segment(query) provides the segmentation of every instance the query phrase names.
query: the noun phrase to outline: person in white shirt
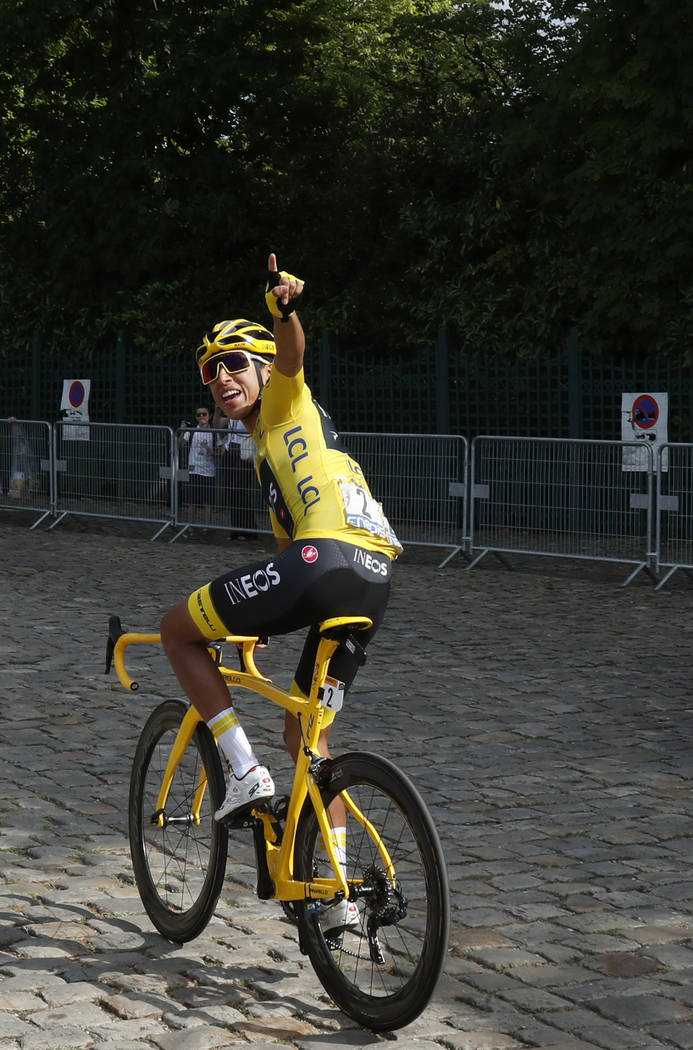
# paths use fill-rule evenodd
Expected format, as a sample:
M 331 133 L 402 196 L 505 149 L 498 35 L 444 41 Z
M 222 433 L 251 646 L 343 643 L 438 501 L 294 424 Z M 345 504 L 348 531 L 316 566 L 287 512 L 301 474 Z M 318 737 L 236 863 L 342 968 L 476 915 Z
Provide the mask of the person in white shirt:
M 199 511 L 203 511 L 205 527 L 211 524 L 212 507 L 214 502 L 215 478 L 216 471 L 214 435 L 211 428 L 211 414 L 208 408 L 201 406 L 195 410 L 196 425 L 194 430 L 182 429 L 178 438 L 179 449 L 188 446 L 188 470 L 187 501 L 190 508 L 190 523 L 195 523 Z M 186 422 L 181 421 L 181 428 L 189 426 Z

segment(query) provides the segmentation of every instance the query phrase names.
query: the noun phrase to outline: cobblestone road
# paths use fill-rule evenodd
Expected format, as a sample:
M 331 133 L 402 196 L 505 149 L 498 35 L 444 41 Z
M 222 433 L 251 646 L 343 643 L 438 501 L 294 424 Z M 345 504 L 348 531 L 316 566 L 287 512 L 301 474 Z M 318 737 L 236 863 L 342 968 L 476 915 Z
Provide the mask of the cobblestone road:
M 435 814 L 449 863 L 454 913 L 450 957 L 435 1000 L 417 1022 L 390 1038 L 404 1048 L 461 1050 L 693 1048 L 693 818 L 691 814 L 693 587 L 682 577 L 658 593 L 645 578 L 623 590 L 620 571 L 535 561 L 510 572 L 487 563 L 469 573 L 460 559 L 439 570 L 435 553 L 407 552 L 396 571 L 390 614 L 339 722 L 335 750 L 367 746 L 395 760 L 413 777 Z M 133 884 L 127 841 L 126 804 L 130 762 L 141 725 L 161 696 L 180 695 L 158 652 L 136 655 L 142 690 L 135 698 L 102 673 L 107 614 L 118 611 L 128 629 L 155 630 L 162 611 L 223 564 L 240 564 L 266 543 L 150 543 L 146 528 L 116 529 L 76 521 L 30 531 L 18 514 L 0 519 L 0 707 L 0 1046 L 4 1050 L 95 1047 L 101 1050 L 200 1050 L 228 1046 L 331 1048 L 368 1046 L 385 1041 L 353 1025 L 328 1001 L 276 903 L 257 901 L 248 842 L 241 840 L 214 920 L 198 940 L 179 948 L 165 942 L 150 926 Z M 281 782 L 289 772 L 278 738 L 281 716 L 244 702 L 244 726 Z M 287 685 L 298 642 L 276 640 L 260 662 L 263 670 Z

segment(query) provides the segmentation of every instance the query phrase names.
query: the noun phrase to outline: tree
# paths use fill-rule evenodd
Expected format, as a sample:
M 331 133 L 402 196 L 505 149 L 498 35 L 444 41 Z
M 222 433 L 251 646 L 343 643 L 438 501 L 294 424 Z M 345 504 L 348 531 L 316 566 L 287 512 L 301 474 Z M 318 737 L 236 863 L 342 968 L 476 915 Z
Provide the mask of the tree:
M 125 323 L 151 347 L 163 348 L 189 341 L 232 300 L 234 312 L 255 309 L 265 250 L 285 247 L 314 277 L 316 323 L 340 322 L 362 332 L 401 313 L 383 294 L 408 242 L 398 219 L 414 183 L 427 176 L 417 171 L 416 144 L 432 106 L 417 99 L 435 83 L 432 44 L 445 43 L 436 22 L 455 6 L 442 0 L 375 0 L 367 5 L 350 0 L 288 2 L 277 9 L 255 0 L 183 5 L 167 0 L 19 1 L 0 0 L 5 31 L 0 48 L 5 115 L 1 123 L 8 146 L 1 208 L 6 264 L 1 272 L 6 332 L 20 316 L 25 328 L 41 327 L 94 342 L 106 330 Z
M 424 201 L 425 240 L 420 254 L 443 275 L 450 257 L 456 264 L 419 311 L 425 324 L 447 317 L 467 347 L 489 352 L 534 354 L 562 344 L 573 325 L 595 351 L 637 354 L 672 351 L 688 347 L 693 297 L 690 283 L 692 240 L 690 127 L 693 116 L 690 16 L 686 7 L 674 11 L 660 0 L 614 1 L 589 4 L 523 1 L 496 13 L 496 51 L 478 53 L 489 72 L 486 92 L 475 111 L 464 115 L 479 148 L 448 151 L 441 186 Z M 469 161 L 479 166 L 470 178 Z
M 456 329 L 466 348 L 500 354 L 534 354 L 561 344 L 575 325 L 597 350 L 674 352 L 688 341 L 691 317 L 691 77 L 690 1 L 673 8 L 662 0 L 517 0 L 505 5 L 477 0 L 288 0 L 279 7 L 256 0 L 205 3 L 189 0 L 0 0 L 0 333 L 48 329 L 56 342 L 97 346 L 123 325 L 149 353 L 194 346 L 200 332 L 223 313 L 256 315 L 267 250 L 310 279 L 307 318 L 312 328 L 338 327 L 345 338 L 376 353 L 429 343 L 442 321 Z
M 690 343 L 693 301 L 693 68 L 692 5 L 667 5 L 660 0 L 614 1 L 598 5 L 581 19 L 579 40 L 556 84 L 553 99 L 566 98 L 575 129 L 573 161 L 564 178 L 564 220 L 559 277 L 574 300 L 574 320 L 591 344 L 623 353 L 691 351 Z

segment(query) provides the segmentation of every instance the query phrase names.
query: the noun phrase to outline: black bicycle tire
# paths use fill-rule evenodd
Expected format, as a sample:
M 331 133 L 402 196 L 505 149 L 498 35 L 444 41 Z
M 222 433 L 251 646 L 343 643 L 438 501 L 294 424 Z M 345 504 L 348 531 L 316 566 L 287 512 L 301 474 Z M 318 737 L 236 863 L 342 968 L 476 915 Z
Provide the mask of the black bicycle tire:
M 341 951 L 334 954 L 326 942 L 314 913 L 305 903 L 298 906 L 299 933 L 303 950 L 307 953 L 321 983 L 336 1005 L 365 1028 L 375 1031 L 391 1031 L 409 1024 L 418 1017 L 430 1001 L 446 961 L 449 932 L 450 910 L 447 871 L 438 835 L 425 803 L 409 778 L 389 761 L 375 754 L 358 751 L 329 761 L 326 774 L 327 784 L 320 789 L 325 807 L 342 791 L 362 785 L 381 793 L 393 803 L 410 829 L 425 871 L 427 909 L 421 955 L 417 964 L 404 984 L 390 995 L 370 994 L 355 985 L 342 970 L 338 961 Z M 313 862 L 317 829 L 317 819 L 311 803 L 307 799 L 297 825 L 295 858 L 296 878 L 307 879 Z
M 168 700 L 159 705 L 148 718 L 140 736 L 133 761 L 129 797 L 129 833 L 131 857 L 136 884 L 144 907 L 153 924 L 162 935 L 174 943 L 184 943 L 197 937 L 204 929 L 214 913 L 225 875 L 228 849 L 228 833 L 225 826 L 214 821 L 213 814 L 224 798 L 225 781 L 219 754 L 212 734 L 203 722 L 197 728 L 189 747 L 196 747 L 207 774 L 210 794 L 209 861 L 201 890 L 190 907 L 183 911 L 174 910 L 166 904 L 155 884 L 147 857 L 145 834 L 146 827 L 151 825 L 151 813 L 147 812 L 144 797 L 147 774 L 156 745 L 165 733 L 171 733 L 171 742 L 188 708 L 182 701 Z

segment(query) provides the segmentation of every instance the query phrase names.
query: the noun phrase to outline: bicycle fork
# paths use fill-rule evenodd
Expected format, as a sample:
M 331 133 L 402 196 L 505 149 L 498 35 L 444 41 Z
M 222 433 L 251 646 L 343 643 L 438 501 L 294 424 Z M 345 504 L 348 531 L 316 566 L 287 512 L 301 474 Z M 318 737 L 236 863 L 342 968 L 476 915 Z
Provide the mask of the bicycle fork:
M 173 818 L 166 816 L 165 809 L 174 775 L 183 757 L 201 720 L 200 715 L 191 704 L 182 720 L 168 758 L 157 800 L 156 809 L 152 817 L 152 823 L 156 823 L 161 828 L 170 823 L 183 822 L 199 826 L 201 819 L 200 815 L 202 802 L 207 785 L 206 773 L 202 766 L 197 787 L 192 801 L 190 813 L 184 817 Z

